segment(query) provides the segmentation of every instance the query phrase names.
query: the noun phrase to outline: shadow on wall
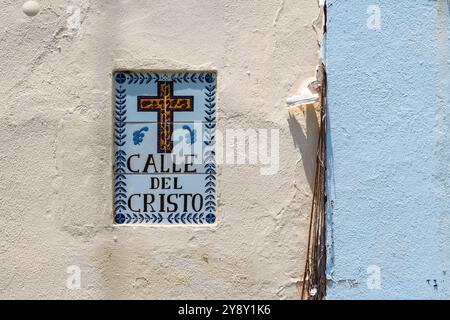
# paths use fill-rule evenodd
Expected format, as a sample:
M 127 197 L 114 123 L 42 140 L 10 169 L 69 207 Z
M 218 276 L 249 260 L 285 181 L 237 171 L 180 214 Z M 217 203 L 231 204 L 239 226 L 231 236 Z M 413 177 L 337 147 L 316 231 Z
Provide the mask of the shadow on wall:
M 312 104 L 309 104 L 304 107 L 290 108 L 288 122 L 295 147 L 299 150 L 304 171 L 311 190 L 313 190 L 314 186 L 317 152 L 317 148 L 319 132 L 319 127 L 318 116 Z

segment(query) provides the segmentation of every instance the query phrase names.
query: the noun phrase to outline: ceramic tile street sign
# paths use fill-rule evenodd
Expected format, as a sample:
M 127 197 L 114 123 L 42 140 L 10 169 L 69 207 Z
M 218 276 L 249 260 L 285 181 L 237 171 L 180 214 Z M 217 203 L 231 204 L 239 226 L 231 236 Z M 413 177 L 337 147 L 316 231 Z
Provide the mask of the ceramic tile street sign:
M 216 74 L 212 72 L 137 72 L 119 71 L 114 73 L 115 98 L 114 127 L 115 157 L 114 178 L 114 220 L 116 224 L 132 225 L 141 224 L 164 225 L 210 225 L 216 222 L 216 173 L 215 150 L 216 106 Z

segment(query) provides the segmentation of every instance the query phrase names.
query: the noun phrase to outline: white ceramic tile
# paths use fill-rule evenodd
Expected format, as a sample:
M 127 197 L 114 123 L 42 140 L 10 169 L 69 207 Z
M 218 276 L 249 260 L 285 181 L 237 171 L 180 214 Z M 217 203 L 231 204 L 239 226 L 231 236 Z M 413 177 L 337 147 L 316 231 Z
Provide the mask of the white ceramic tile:
M 119 224 L 194 225 L 208 225 L 216 222 L 216 169 L 214 148 L 215 142 L 216 112 L 216 74 L 211 72 L 158 73 L 132 72 L 121 71 L 114 74 L 115 86 L 114 140 L 116 145 L 115 156 L 115 178 L 114 182 L 115 200 L 114 209 L 115 223 Z

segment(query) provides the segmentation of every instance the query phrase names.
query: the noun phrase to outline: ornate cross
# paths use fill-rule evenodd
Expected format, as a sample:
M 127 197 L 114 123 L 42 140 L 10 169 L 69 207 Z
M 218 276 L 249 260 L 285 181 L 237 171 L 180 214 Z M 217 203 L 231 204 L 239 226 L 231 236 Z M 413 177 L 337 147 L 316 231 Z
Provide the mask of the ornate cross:
M 138 112 L 158 112 L 157 119 L 158 117 L 158 153 L 171 153 L 173 148 L 172 134 L 173 130 L 174 112 L 189 111 L 194 111 L 194 96 L 173 96 L 173 81 L 158 81 L 158 93 L 156 97 L 150 96 L 137 96 Z

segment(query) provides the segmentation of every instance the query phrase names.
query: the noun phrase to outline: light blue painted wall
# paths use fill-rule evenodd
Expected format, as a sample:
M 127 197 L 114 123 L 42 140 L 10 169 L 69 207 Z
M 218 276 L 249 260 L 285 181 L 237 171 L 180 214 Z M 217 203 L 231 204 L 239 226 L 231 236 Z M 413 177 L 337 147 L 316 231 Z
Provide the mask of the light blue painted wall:
M 449 11 L 446 0 L 328 0 L 328 12 L 325 57 L 328 74 L 328 121 L 327 154 L 328 158 L 327 187 L 328 199 L 327 203 L 328 299 L 367 299 L 450 298 L 450 154 L 449 55 Z M 379 5 L 381 12 L 381 30 L 372 30 L 367 27 L 369 5 Z M 377 265 L 381 271 L 381 289 L 369 290 L 367 267 Z

